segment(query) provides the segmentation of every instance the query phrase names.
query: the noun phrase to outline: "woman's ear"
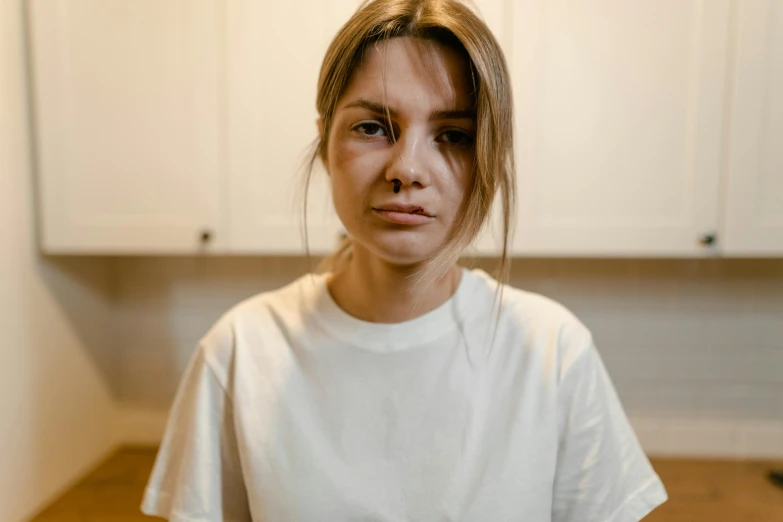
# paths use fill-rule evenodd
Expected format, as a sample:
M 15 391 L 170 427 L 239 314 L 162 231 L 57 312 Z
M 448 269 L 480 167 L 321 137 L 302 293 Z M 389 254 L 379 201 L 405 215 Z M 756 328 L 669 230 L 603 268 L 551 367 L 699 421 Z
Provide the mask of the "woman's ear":
M 323 140 L 324 127 L 324 123 L 322 118 L 319 116 L 316 120 L 317 127 L 320 139 Z

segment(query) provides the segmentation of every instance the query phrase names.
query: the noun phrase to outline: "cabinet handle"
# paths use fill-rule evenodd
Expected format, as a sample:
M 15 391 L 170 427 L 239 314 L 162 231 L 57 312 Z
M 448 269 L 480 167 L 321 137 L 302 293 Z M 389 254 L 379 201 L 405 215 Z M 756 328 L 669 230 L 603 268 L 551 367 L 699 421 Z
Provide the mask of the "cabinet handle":
M 703 234 L 700 238 L 699 241 L 701 245 L 706 247 L 714 245 L 717 239 L 716 235 L 713 233 L 705 233 L 707 234 Z
M 209 230 L 203 230 L 200 236 L 201 242 L 205 244 L 210 242 L 212 238 L 212 232 Z

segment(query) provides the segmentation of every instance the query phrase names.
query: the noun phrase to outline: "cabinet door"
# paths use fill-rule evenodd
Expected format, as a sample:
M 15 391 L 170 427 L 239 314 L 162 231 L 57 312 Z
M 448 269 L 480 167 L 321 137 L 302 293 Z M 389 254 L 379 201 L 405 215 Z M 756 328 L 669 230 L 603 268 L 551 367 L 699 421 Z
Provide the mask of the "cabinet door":
M 728 255 L 747 256 L 781 256 L 783 252 L 783 4 L 778 0 L 742 0 L 738 5 L 736 58 L 732 100 L 727 185 L 724 250 Z
M 223 242 L 218 116 L 217 35 L 215 0 L 36 0 L 31 3 L 32 56 L 37 140 L 37 161 L 42 219 L 42 246 L 48 252 L 121 253 L 178 253 L 219 248 Z
M 730 1 L 724 0 L 519 0 L 513 2 L 512 67 L 514 77 L 519 195 L 519 217 L 514 249 L 518 255 L 610 256 L 698 256 L 715 248 L 703 246 L 702 236 L 714 233 L 718 225 L 719 191 L 727 50 L 730 22 Z
M 328 2 L 309 0 L 305 2 L 271 2 L 252 0 L 233 0 L 225 4 L 226 20 L 228 165 L 230 178 L 231 246 L 233 252 L 275 254 L 301 254 L 304 250 L 302 230 L 303 220 L 302 173 L 308 147 L 317 137 L 316 91 L 320 65 L 328 44 Z M 311 252 L 321 254 L 333 250 L 338 243 L 340 225 L 332 206 L 328 177 L 317 162 L 309 193 L 307 227 Z

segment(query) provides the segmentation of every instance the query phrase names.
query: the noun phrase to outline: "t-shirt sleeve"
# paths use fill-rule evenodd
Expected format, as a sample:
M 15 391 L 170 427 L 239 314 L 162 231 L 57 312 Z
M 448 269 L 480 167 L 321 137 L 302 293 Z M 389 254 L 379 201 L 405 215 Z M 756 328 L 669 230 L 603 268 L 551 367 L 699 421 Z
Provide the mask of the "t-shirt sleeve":
M 246 490 L 243 479 L 233 420 L 233 406 L 230 398 L 205 358 L 204 350 L 199 348 L 190 362 L 180 383 L 168 421 L 164 437 L 142 503 L 142 510 L 145 514 L 164 518 L 174 522 L 246 522 L 251 520 Z
M 553 501 L 553 522 L 638 522 L 667 499 L 667 494 L 661 481 L 653 469 L 630 424 L 598 351 L 591 342 L 588 347 L 575 356 L 561 378 L 558 400 L 559 414 L 558 423 L 560 438 Z

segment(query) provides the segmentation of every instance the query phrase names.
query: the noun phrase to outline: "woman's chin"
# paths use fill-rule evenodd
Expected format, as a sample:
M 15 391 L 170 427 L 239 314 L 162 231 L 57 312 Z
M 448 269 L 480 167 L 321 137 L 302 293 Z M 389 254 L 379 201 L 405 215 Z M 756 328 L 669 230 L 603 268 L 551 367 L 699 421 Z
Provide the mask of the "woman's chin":
M 398 237 L 403 235 L 401 234 L 396 237 L 375 238 L 371 245 L 366 245 L 368 250 L 378 257 L 389 263 L 404 266 L 421 264 L 433 258 L 437 253 L 437 249 L 434 242 L 428 241 L 426 236 L 422 235 L 407 237 Z

